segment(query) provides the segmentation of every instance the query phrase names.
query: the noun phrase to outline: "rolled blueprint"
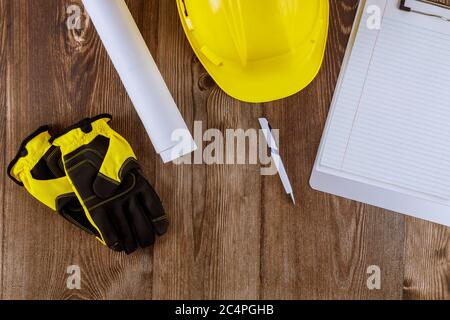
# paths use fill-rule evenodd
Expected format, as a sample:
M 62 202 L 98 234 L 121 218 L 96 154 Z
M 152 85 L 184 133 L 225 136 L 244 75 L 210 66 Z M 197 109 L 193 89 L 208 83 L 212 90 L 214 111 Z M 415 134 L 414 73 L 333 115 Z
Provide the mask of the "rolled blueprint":
M 172 161 L 197 149 L 191 134 L 188 129 L 147 46 L 124 0 L 83 0 L 84 5 L 135 107 L 142 121 L 156 151 L 165 163 Z

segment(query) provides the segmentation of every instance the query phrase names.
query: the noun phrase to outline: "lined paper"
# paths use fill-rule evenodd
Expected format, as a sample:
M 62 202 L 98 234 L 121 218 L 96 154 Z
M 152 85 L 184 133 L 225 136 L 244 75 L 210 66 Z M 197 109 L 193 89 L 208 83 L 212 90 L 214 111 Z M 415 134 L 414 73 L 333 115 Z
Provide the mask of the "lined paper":
M 412 23 L 402 14 L 385 14 L 380 30 L 371 30 L 364 25 L 368 14 L 364 14 L 348 63 L 345 67 L 345 75 L 336 95 L 332 109 L 332 117 L 328 129 L 319 165 L 375 182 L 384 184 L 386 188 L 393 187 L 415 192 L 445 200 L 450 200 L 450 26 L 436 30 Z M 446 23 L 440 21 L 431 23 Z

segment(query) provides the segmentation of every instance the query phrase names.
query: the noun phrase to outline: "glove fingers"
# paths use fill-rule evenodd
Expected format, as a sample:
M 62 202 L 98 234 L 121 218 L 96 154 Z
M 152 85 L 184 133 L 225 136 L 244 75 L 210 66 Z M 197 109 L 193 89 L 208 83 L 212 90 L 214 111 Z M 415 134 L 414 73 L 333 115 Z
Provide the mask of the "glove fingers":
M 129 207 L 129 217 L 135 236 L 138 241 L 140 246 L 143 248 L 153 245 L 155 241 L 155 237 L 152 225 L 145 213 L 143 209 L 138 202 L 134 199 L 135 200 L 131 200 Z
M 144 210 L 151 222 L 157 234 L 161 236 L 167 232 L 168 224 L 168 220 L 161 202 L 159 198 L 153 188 L 147 184 L 148 186 L 147 190 L 143 193 L 138 194 L 139 203 L 143 206 Z
M 122 242 L 115 227 L 108 214 L 104 211 L 98 212 L 92 217 L 95 223 L 102 233 L 103 238 L 105 241 L 107 246 L 111 249 L 119 252 L 124 250 Z
M 120 209 L 118 211 L 110 213 L 113 218 L 114 224 L 119 233 L 119 235 L 122 241 L 123 247 L 126 254 L 131 254 L 137 249 L 137 245 L 131 228 L 126 216 L 127 213 Z

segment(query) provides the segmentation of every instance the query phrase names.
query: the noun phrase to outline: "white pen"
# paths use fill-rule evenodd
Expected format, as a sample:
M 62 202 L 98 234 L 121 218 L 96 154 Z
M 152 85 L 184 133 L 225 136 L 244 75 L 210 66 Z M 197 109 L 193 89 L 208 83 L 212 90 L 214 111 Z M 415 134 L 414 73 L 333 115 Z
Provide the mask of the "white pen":
M 259 118 L 259 120 L 264 136 L 266 140 L 267 144 L 271 151 L 271 155 L 276 167 L 278 172 L 284 188 L 286 192 L 291 198 L 295 206 L 296 203 L 292 187 L 287 174 L 283 163 L 279 154 L 279 150 L 272 132 L 272 129 L 267 119 L 265 118 Z

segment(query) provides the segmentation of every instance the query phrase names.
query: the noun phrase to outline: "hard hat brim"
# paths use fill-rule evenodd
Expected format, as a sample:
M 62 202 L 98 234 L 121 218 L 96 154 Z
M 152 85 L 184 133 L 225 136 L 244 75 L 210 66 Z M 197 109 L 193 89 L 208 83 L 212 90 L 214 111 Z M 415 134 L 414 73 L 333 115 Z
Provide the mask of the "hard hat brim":
M 324 39 L 320 44 L 318 43 L 309 60 L 295 63 L 284 63 L 281 61 L 271 68 L 248 67 L 244 70 L 225 65 L 221 66 L 216 66 L 212 64 L 206 59 L 200 59 L 210 75 L 221 89 L 233 98 L 246 102 L 257 103 L 261 103 L 273 101 L 285 98 L 295 94 L 307 87 L 315 78 L 319 72 L 323 61 L 326 47 L 326 40 Z

